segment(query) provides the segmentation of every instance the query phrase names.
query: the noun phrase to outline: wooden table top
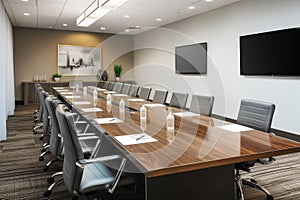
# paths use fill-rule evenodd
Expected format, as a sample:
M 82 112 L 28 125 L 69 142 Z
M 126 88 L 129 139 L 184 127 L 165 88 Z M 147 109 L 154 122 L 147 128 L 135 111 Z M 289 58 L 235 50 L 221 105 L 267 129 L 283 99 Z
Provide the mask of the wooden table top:
M 300 152 L 300 143 L 271 134 L 255 130 L 239 131 L 235 131 L 225 130 L 226 125 L 231 125 L 231 123 L 205 116 L 201 116 L 183 117 L 175 116 L 175 129 L 173 132 L 166 129 L 166 117 L 168 113 L 166 106 L 151 107 L 147 107 L 147 128 L 144 132 L 158 140 L 154 142 L 124 146 L 115 139 L 115 136 L 127 135 L 141 133 L 139 125 L 139 108 L 144 104 L 153 104 L 152 102 L 146 101 L 127 101 L 134 98 L 126 96 L 117 97 L 112 94 L 114 105 L 113 103 L 111 112 L 106 111 L 106 102 L 105 98 L 107 94 L 103 91 L 97 92 L 100 97 L 96 105 L 104 111 L 85 113 L 81 109 L 93 107 L 93 102 L 89 105 L 74 105 L 73 102 L 80 101 L 87 101 L 92 102 L 92 93 L 90 89 L 88 95 L 84 97 L 81 91 L 77 93 L 74 92 L 73 96 L 80 96 L 80 98 L 66 98 L 69 94 L 63 94 L 58 90 L 58 94 L 75 107 L 93 120 L 98 118 L 117 117 L 119 116 L 118 102 L 120 98 L 123 98 L 127 106 L 136 110 L 130 110 L 125 112 L 125 120 L 121 123 L 100 124 L 109 136 L 110 136 L 130 154 L 142 166 L 141 170 L 149 177 L 159 176 L 193 170 L 219 166 L 285 154 L 296 152 Z M 186 112 L 179 109 L 171 108 L 173 113 L 182 112 Z M 73 89 L 63 88 L 67 90 L 73 91 Z

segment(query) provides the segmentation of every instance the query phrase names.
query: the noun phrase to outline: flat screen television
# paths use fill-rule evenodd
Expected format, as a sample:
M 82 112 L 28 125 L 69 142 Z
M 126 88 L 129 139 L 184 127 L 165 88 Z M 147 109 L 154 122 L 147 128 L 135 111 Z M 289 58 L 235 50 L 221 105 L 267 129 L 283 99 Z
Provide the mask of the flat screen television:
M 256 34 L 250 35 L 240 36 L 240 75 L 252 75 L 256 76 L 260 75 L 281 76 L 300 76 L 300 29 L 294 28 L 290 29 L 287 29 L 275 31 Z
M 207 43 L 199 43 L 195 44 L 187 45 L 175 47 L 175 70 L 177 74 L 207 74 Z

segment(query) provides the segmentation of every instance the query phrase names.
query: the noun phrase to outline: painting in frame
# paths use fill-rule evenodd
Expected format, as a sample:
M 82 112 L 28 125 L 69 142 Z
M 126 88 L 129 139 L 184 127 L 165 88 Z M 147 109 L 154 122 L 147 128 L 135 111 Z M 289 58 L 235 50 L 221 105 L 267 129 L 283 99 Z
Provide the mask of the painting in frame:
M 57 56 L 58 64 L 57 62 L 58 69 L 58 73 L 62 75 L 63 76 L 87 76 L 96 75 L 97 73 L 101 68 L 101 47 L 85 46 L 66 45 L 58 44 L 57 51 Z

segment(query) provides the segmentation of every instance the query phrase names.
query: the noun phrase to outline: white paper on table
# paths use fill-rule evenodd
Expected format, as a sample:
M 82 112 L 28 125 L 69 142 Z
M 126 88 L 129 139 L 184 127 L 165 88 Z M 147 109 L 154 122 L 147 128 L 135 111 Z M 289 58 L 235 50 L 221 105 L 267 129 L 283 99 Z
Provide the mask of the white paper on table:
M 165 105 L 161 104 L 144 104 L 145 106 L 150 107 L 165 107 Z
M 87 86 L 87 88 L 92 89 L 96 89 L 98 87 L 92 86 Z
M 82 111 L 87 112 L 99 112 L 103 111 L 103 110 L 97 107 L 92 107 L 94 108 L 82 108 Z
M 61 94 L 73 94 L 73 92 L 61 92 Z
M 122 97 L 127 96 L 129 95 L 123 94 L 113 94 L 113 96 L 118 97 Z
M 88 101 L 79 101 L 75 102 L 71 102 L 75 105 L 85 105 L 92 104 Z
M 185 111 L 187 112 L 182 112 L 172 113 L 175 115 L 181 117 L 188 117 L 199 116 L 201 115 L 196 113 Z
M 123 145 L 129 145 L 140 144 L 144 143 L 157 142 L 158 140 L 152 137 L 145 133 L 140 133 L 136 134 L 127 135 L 119 136 L 115 136 L 115 140 L 116 139 Z
M 55 91 L 60 92 L 68 92 L 70 90 L 62 89 L 58 89 Z
M 241 125 L 235 124 L 232 124 L 228 125 L 224 125 L 219 127 L 225 130 L 227 130 L 232 132 L 236 132 L 249 131 L 254 129 L 247 127 Z
M 98 91 L 108 91 L 106 89 L 98 88 L 95 89 Z
M 81 96 L 78 96 L 74 95 L 76 96 L 70 95 L 72 96 L 64 96 L 67 98 L 81 98 Z
M 64 87 L 53 87 L 53 89 L 64 89 Z
M 94 120 L 99 124 L 106 124 L 117 123 L 121 123 L 123 122 L 119 119 L 114 117 L 110 118 L 98 118 Z
M 103 93 L 108 94 L 114 94 L 118 92 L 113 91 L 108 91 Z
M 132 101 L 136 102 L 141 101 L 146 101 L 144 99 L 134 98 L 132 99 L 128 99 L 128 101 Z

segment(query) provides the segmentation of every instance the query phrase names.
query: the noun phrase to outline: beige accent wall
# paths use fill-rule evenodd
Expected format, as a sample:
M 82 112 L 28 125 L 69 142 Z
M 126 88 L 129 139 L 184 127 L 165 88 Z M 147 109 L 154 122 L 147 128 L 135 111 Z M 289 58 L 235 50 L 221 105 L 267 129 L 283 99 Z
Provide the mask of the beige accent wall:
M 30 28 L 14 27 L 14 52 L 15 86 L 15 96 L 16 100 L 23 100 L 23 91 L 22 82 L 27 81 L 32 81 L 34 75 L 46 75 L 48 81 L 51 81 L 52 74 L 57 73 L 57 45 L 60 44 L 86 46 L 97 46 L 101 44 L 102 48 L 102 69 L 107 69 L 109 80 L 114 80 L 113 65 L 116 64 L 121 64 L 124 68 L 123 74 L 132 70 L 133 66 L 133 55 L 132 51 L 133 47 L 133 40 L 132 36 L 106 34 L 100 33 L 77 32 Z M 96 80 L 96 74 L 93 76 L 89 76 L 73 77 L 75 76 L 62 77 L 61 81 L 66 81 L 75 79 L 79 79 L 92 81 Z M 119 50 L 119 46 L 123 47 L 123 51 Z M 127 79 L 131 77 L 126 75 Z

